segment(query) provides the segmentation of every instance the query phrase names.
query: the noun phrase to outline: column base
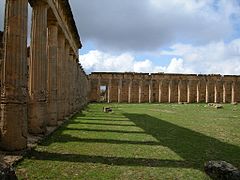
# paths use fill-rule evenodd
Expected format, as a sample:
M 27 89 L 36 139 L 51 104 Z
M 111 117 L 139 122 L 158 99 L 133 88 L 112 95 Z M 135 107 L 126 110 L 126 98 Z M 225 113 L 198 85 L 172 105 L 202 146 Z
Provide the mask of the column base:
M 55 103 L 50 103 L 48 108 L 48 112 L 49 116 L 48 123 L 49 126 L 57 126 L 58 124 L 57 120 L 58 122 L 57 109 L 57 104 Z
M 46 130 L 47 122 L 47 116 L 48 118 L 47 111 L 47 103 L 45 102 L 32 102 L 34 103 L 30 103 L 29 106 L 28 119 L 29 133 L 34 134 L 45 134 L 47 129 Z
M 2 149 L 9 151 L 13 151 L 22 150 L 26 148 L 27 146 L 27 105 L 25 104 L 13 104 L 9 103 L 5 104 L 1 103 L 1 122 L 0 126 L 1 130 L 1 140 L 0 145 Z

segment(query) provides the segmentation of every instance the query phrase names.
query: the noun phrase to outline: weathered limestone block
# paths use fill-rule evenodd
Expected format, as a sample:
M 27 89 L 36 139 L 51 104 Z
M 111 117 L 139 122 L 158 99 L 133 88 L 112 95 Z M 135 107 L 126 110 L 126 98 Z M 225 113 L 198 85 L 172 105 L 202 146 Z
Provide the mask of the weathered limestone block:
M 14 170 L 12 167 L 4 163 L 0 163 L 0 179 L 3 180 L 16 180 L 18 179 Z
M 1 119 L 0 123 L 1 139 L 1 145 L 0 143 L 2 149 L 11 151 L 24 149 L 27 145 L 27 18 L 28 10 L 27 8 L 28 4 L 28 0 L 6 0 L 6 8 L 5 27 L 4 62 L 3 66 L 4 70 L 2 73 L 1 86 Z
M 235 167 L 229 163 L 228 163 L 224 161 L 209 161 L 204 165 L 204 169 L 206 173 L 207 174 L 212 178 L 210 179 L 217 180 L 235 180 L 239 180 L 240 178 L 240 171 Z

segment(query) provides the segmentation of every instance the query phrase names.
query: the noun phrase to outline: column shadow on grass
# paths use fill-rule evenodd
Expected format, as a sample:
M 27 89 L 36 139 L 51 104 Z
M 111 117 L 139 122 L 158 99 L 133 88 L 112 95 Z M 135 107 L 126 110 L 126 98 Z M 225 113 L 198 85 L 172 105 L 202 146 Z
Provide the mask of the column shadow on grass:
M 177 160 L 165 160 L 157 159 L 137 158 L 117 157 L 112 157 L 100 156 L 90 155 L 70 154 L 52 153 L 33 150 L 32 152 L 28 154 L 28 158 L 34 160 L 43 160 L 58 161 L 62 162 L 62 161 L 66 162 L 87 163 L 95 163 L 108 165 L 115 166 L 131 166 L 158 167 L 164 167 L 179 168 L 177 167 L 186 168 L 190 168 L 194 165 L 188 162 Z
M 147 134 L 151 135 L 158 140 L 160 145 L 165 146 L 169 148 L 181 157 L 188 162 L 193 162 L 196 166 L 192 168 L 202 169 L 201 168 L 206 161 L 213 160 L 224 160 L 229 162 L 233 164 L 238 167 L 240 167 L 240 147 L 230 144 L 226 143 L 214 138 L 192 130 L 177 125 L 146 114 L 135 114 L 125 113 L 124 115 L 130 120 L 135 123 L 138 127 L 142 128 Z
M 29 158 L 42 160 L 65 161 L 87 163 L 97 163 L 120 166 L 122 165 L 127 166 L 135 166 L 158 167 L 167 167 L 192 168 L 202 170 L 204 162 L 211 160 L 224 160 L 229 162 L 238 167 L 240 167 L 240 147 L 230 144 L 222 142 L 217 139 L 192 130 L 177 125 L 146 114 L 135 114 L 125 113 L 124 115 L 138 127 L 142 129 L 145 133 L 154 137 L 158 141 L 132 141 L 126 140 L 104 139 L 94 139 L 82 138 L 64 134 L 60 131 L 53 137 L 42 143 L 45 146 L 55 142 L 65 143 L 66 142 L 102 143 L 117 144 L 129 144 L 157 146 L 161 145 L 167 147 L 184 159 L 182 161 L 172 160 L 153 159 L 143 158 L 137 158 L 131 157 L 127 158 L 121 157 L 112 157 L 98 156 L 75 154 L 67 154 L 33 151 Z M 62 130 L 66 130 L 64 126 Z
M 72 130 L 76 131 L 91 132 L 102 132 L 111 133 L 115 133 L 126 134 L 124 133 L 128 134 L 126 133 L 133 134 L 147 134 L 143 131 L 129 131 L 119 130 L 103 129 L 94 129 L 90 128 L 92 129 L 84 128 L 74 128 L 66 127 L 65 130 Z

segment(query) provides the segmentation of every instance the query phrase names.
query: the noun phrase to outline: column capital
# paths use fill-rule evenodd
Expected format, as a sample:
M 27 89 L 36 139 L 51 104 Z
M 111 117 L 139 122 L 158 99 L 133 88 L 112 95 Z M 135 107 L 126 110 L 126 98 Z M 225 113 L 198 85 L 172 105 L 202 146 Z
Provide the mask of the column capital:
M 48 6 L 48 4 L 47 0 L 29 0 L 29 2 L 32 7 L 41 6 Z

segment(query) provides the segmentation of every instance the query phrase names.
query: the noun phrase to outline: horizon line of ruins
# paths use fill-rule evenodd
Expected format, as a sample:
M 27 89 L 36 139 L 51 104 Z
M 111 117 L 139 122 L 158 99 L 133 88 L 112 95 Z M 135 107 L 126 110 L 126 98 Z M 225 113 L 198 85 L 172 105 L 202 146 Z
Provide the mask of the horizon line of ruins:
M 65 118 L 70 117 L 81 110 L 90 102 L 101 102 L 101 88 L 103 85 L 106 89 L 104 100 L 109 103 L 114 102 L 120 103 L 124 102 L 129 103 L 165 103 L 186 102 L 191 103 L 198 102 L 235 103 L 240 102 L 240 76 L 228 75 L 177 74 L 155 73 L 109 73 L 105 72 L 93 73 L 87 75 L 79 62 L 79 50 L 82 46 L 79 35 L 68 0 L 6 0 L 5 8 L 4 27 L 4 32 L 0 33 L 1 97 L 0 143 L 1 150 L 13 151 L 26 149 L 28 144 L 28 135 L 42 135 L 47 133 L 47 126 L 57 127 Z M 27 38 L 28 4 L 30 4 L 32 11 L 32 19 L 30 48 L 27 47 Z

